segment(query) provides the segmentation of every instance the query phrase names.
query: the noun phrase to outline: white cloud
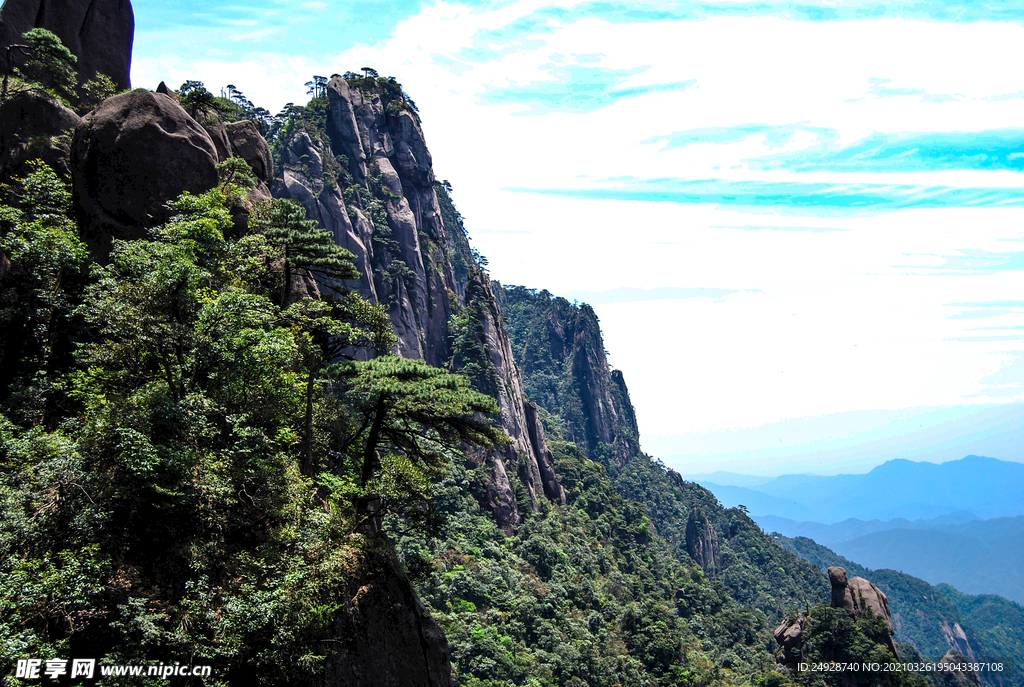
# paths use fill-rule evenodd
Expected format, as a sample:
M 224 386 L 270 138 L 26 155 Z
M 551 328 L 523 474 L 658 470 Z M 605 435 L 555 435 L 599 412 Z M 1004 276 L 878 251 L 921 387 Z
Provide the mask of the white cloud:
M 743 160 L 773 151 L 762 134 L 728 145 L 695 145 L 673 150 L 640 142 L 669 132 L 757 123 L 835 128 L 843 145 L 875 132 L 968 131 L 1021 127 L 1024 98 L 998 98 L 1003 94 L 1024 92 L 1024 27 L 1016 24 L 881 21 L 806 23 L 770 18 L 727 18 L 655 24 L 615 24 L 589 19 L 567 23 L 496 59 L 473 62 L 460 50 L 491 47 L 476 43 L 479 30 L 499 28 L 547 3 L 521 1 L 487 13 L 443 1 L 397 25 L 394 40 L 313 58 L 257 53 L 194 62 L 186 55 L 141 56 L 134 66 L 135 81 L 148 85 L 200 77 L 212 89 L 233 82 L 255 102 L 275 110 L 288 101 L 302 101 L 308 76 L 368 66 L 398 77 L 419 105 L 437 174 L 450 180 L 475 243 L 490 259 L 492 274 L 503 281 L 559 291 L 671 286 L 761 290 L 714 301 L 699 299 L 609 305 L 598 308 L 612 361 L 624 370 L 644 433 L 655 435 L 753 426 L 780 419 L 864 409 L 967 404 L 1020 398 L 1021 369 L 1000 389 L 982 383 L 1024 348 L 1019 341 L 964 341 L 972 322 L 952 319 L 948 303 L 1018 298 L 1024 283 L 1019 270 L 972 276 L 932 276 L 910 267 L 965 250 L 1007 251 L 1006 240 L 1022 238 L 1022 210 L 974 209 L 902 212 L 868 218 L 797 218 L 707 206 L 575 200 L 510 193 L 504 187 L 575 187 L 601 177 L 792 179 L 786 172 L 749 172 Z M 631 88 L 696 79 L 696 87 L 624 99 L 596 111 L 522 116 L 523 106 L 481 104 L 485 89 L 542 81 L 553 58 L 597 54 L 601 70 L 640 70 L 619 87 Z M 846 175 L 844 181 L 1024 187 L 1019 173 L 963 171 L 930 174 Z M 887 87 L 959 96 L 941 104 L 912 94 L 869 98 L 873 79 L 889 79 Z M 746 231 L 719 227 L 773 225 L 845 228 L 840 232 Z M 988 321 L 1001 326 L 1024 325 L 1024 314 L 1018 311 Z M 798 179 L 836 181 L 827 171 Z M 811 141 L 796 137 L 785 150 Z

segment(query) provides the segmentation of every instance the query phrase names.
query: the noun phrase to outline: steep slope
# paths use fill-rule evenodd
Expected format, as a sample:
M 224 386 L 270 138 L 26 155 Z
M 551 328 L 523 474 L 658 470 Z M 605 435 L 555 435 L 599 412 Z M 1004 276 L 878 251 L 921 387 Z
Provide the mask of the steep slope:
M 597 316 L 589 305 L 574 306 L 565 299 L 519 286 L 508 286 L 496 290 L 528 396 L 550 412 L 558 416 L 565 425 L 565 438 L 584 448 L 592 460 L 606 459 L 621 467 L 639 452 L 637 423 L 622 372 L 609 368 Z
M 400 355 L 456 370 L 467 369 L 477 388 L 496 397 L 501 409 L 500 423 L 512 441 L 505 449 L 480 458 L 489 465 L 488 505 L 507 535 L 522 521 L 521 508 L 537 511 L 543 499 L 565 499 L 552 469 L 543 431 L 526 399 L 508 338 L 502 326 L 490 280 L 475 261 L 460 222 L 443 185 L 437 183 L 415 108 L 395 80 L 349 74 L 332 78 L 321 95 L 291 118 L 277 137 L 276 151 L 281 176 L 273 189 L 275 195 L 297 201 L 354 256 L 362 276 L 357 283 L 347 284 L 373 303 L 386 304 L 396 332 Z M 525 490 L 525 499 L 517 499 L 516 488 Z

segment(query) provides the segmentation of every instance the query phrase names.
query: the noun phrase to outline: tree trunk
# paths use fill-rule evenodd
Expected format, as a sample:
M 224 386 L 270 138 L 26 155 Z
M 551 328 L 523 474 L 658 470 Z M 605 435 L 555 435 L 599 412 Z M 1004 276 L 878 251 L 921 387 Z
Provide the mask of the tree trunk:
M 385 396 L 381 395 L 376 405 L 374 418 L 364 447 L 363 456 L 363 463 L 361 479 L 362 486 L 365 486 L 373 478 L 376 466 L 377 458 L 376 451 L 386 413 Z

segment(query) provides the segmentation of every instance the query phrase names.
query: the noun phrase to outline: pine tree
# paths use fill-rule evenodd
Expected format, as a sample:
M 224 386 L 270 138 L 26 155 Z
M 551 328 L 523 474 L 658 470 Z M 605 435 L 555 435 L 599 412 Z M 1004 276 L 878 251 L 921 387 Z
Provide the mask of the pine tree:
M 353 263 L 354 255 L 336 244 L 331 233 L 318 227 L 315 221 L 306 219 L 305 208 L 291 200 L 275 199 L 258 208 L 254 215 L 254 226 L 265 236 L 269 243 L 282 249 L 284 254 L 284 287 L 281 296 L 282 306 L 286 303 L 291 292 L 296 272 L 304 270 L 314 276 L 321 285 L 340 293 L 346 290 L 337 281 L 358 278 L 359 274 Z

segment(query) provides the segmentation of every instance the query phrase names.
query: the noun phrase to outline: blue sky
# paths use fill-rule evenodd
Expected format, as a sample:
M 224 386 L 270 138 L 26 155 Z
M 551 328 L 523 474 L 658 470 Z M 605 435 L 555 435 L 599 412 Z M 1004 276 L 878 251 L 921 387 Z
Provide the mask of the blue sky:
M 1019 413 L 1024 396 L 1024 4 L 986 2 L 810 0 L 806 2 L 361 2 L 136 2 L 135 86 L 199 78 L 214 90 L 231 83 L 269 110 L 304 100 L 308 77 L 370 66 L 398 78 L 419 105 L 438 176 L 450 180 L 475 245 L 488 256 L 493 277 L 592 302 L 601 320 L 611 361 L 623 370 L 638 412 L 643 445 L 689 473 L 756 465 L 761 471 L 867 469 L 899 441 L 906 416 L 931 418 L 914 443 L 913 456 L 939 458 L 941 445 L 968 452 L 972 441 L 1005 459 L 1024 460 L 1006 413 Z M 799 450 L 780 450 L 772 436 L 800 426 Z

